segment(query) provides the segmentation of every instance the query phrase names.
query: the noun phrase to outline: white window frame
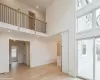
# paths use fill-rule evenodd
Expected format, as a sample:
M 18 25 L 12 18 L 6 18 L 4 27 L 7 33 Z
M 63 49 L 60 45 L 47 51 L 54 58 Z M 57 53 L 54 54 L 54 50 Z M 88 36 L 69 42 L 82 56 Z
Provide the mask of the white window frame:
M 76 35 L 79 34 L 85 33 L 93 30 L 93 22 L 92 24 L 92 28 L 90 29 L 88 29 L 78 32 L 77 33 L 78 29 L 78 18 L 82 17 L 90 13 L 92 14 L 92 23 L 93 21 L 93 11 L 89 12 L 77 17 L 76 20 L 76 27 L 77 25 L 76 30 Z
M 96 10 L 100 9 L 100 7 L 99 7 L 95 9 L 95 22 L 96 24 Z M 96 30 L 100 30 L 100 28 L 99 26 L 98 28 L 95 23 L 95 27 Z
M 96 37 L 89 37 L 91 38 L 87 38 L 77 39 L 76 42 L 77 51 L 76 49 L 77 55 L 77 70 L 76 68 L 77 72 L 77 77 L 84 79 L 88 80 L 90 80 L 81 76 L 78 76 L 78 41 L 83 40 L 88 40 L 93 39 L 93 80 L 95 80 L 95 41 Z
M 81 11 L 85 8 L 89 7 L 89 6 L 98 1 L 100 0 L 95 0 L 91 2 L 90 3 L 83 6 L 82 8 L 78 9 L 78 3 L 77 5 L 78 1 L 77 3 L 78 0 L 76 0 L 76 12 Z
M 77 10 L 76 11 L 76 27 L 77 25 L 77 18 L 85 15 L 86 14 L 90 13 L 91 11 L 92 13 L 92 23 L 93 21 L 92 25 L 92 29 L 87 30 L 79 32 L 77 34 L 77 31 L 75 37 L 76 35 L 76 44 L 75 42 L 76 46 L 76 57 L 77 55 L 76 60 L 77 60 L 76 63 L 76 71 L 77 69 L 76 74 L 78 77 L 78 50 L 77 52 L 78 48 L 78 44 L 77 46 L 78 42 L 78 40 L 85 39 L 87 39 L 92 38 L 93 40 L 93 46 L 94 44 L 93 48 L 94 46 L 93 53 L 94 57 L 93 58 L 93 80 L 95 80 L 95 40 L 96 38 L 100 38 L 100 27 L 96 27 L 96 10 L 99 9 L 100 9 L 100 0 L 96 0 L 91 3 L 86 5 L 84 5 L 86 6 L 82 8 L 78 10 Z M 77 5 L 76 6 L 76 10 L 78 8 L 77 7 Z M 76 4 L 78 3 L 77 2 L 77 0 L 76 0 Z M 76 29 L 75 30 L 76 32 Z

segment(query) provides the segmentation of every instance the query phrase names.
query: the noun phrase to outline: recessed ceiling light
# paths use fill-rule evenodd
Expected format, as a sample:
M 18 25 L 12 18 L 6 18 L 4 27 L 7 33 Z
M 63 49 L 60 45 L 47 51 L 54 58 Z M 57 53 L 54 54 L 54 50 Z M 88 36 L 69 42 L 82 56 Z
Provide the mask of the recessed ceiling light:
M 11 32 L 11 30 L 8 30 L 8 32 Z
M 36 6 L 36 8 L 39 8 L 39 6 Z

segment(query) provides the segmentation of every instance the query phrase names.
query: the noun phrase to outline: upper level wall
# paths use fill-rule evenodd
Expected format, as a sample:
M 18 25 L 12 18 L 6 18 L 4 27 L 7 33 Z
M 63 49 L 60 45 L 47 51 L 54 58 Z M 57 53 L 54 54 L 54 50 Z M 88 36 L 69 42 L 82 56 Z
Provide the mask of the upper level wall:
M 29 6 L 23 3 L 18 1 L 19 0 L 0 0 L 0 2 L 6 5 L 15 9 L 20 9 L 22 13 L 23 12 L 26 13 L 27 15 L 29 11 L 33 11 L 31 12 L 35 13 L 37 19 L 44 21 L 45 21 L 45 13 L 44 13 L 32 8 Z
M 69 34 L 69 45 L 68 50 L 69 48 L 69 57 L 68 55 L 69 59 L 69 63 L 68 68 L 69 66 L 69 72 L 67 73 L 73 76 L 76 76 L 77 69 L 76 68 L 76 59 L 75 42 L 76 44 L 75 39 L 75 33 L 76 35 L 75 30 L 76 32 L 75 25 L 76 25 L 75 22 L 75 0 L 54 0 L 54 1 L 46 10 L 46 22 L 48 23 L 47 26 L 47 31 L 48 35 L 53 35 L 58 33 L 63 32 L 67 30 L 68 30 Z M 66 35 L 68 34 L 64 33 L 62 34 Z M 65 38 L 64 39 L 67 37 L 65 36 L 64 36 Z M 66 45 L 66 42 L 65 43 Z
M 54 0 L 54 1 L 46 10 L 46 22 L 48 23 L 47 26 L 47 33 L 50 35 L 56 34 L 57 33 L 67 30 L 71 27 L 74 26 L 74 15 L 75 11 L 74 7 L 75 9 L 74 2 L 75 4 L 74 0 Z

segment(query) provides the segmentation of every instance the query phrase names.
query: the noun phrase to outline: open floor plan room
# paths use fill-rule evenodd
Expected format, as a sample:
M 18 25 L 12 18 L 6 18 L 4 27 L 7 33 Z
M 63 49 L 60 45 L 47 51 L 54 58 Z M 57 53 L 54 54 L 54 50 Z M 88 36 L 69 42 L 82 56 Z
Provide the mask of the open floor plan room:
M 0 80 L 100 80 L 100 0 L 0 0 Z
M 24 64 L 18 64 L 17 66 L 17 63 L 14 63 L 10 72 L 9 73 L 1 74 L 0 75 L 0 80 L 80 80 L 82 79 L 78 79 L 73 77 L 73 78 L 66 74 L 61 72 L 61 71 L 60 67 L 56 66 L 55 62 L 54 64 L 50 64 L 37 67 L 31 68 L 30 68 Z

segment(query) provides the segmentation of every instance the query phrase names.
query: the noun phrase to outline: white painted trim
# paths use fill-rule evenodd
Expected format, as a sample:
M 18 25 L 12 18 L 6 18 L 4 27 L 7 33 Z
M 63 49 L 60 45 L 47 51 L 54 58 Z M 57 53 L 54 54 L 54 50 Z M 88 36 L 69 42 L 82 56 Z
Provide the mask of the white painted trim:
M 93 38 L 93 80 L 95 80 L 95 39 L 97 38 Z
M 0 28 L 8 30 L 12 30 L 13 31 L 25 33 L 35 35 L 37 36 L 48 37 L 48 35 L 44 33 L 38 32 L 37 30 L 36 35 L 34 30 L 32 30 L 25 28 L 20 27 L 13 25 L 2 22 L 0 22 Z
M 91 3 L 87 5 L 79 10 L 75 11 L 77 12 L 76 16 L 78 17 L 90 12 L 91 12 L 96 9 L 100 7 L 100 0 L 96 0 Z
M 94 63 L 95 65 L 94 60 L 95 62 L 94 57 L 95 53 L 94 55 L 95 51 L 94 49 L 95 45 L 94 47 L 95 43 L 94 44 L 95 39 L 93 38 L 83 38 L 85 39 L 81 39 L 77 40 L 76 45 L 77 43 L 77 51 L 76 49 L 77 53 L 77 77 L 88 80 L 91 80 L 87 78 L 85 78 L 83 77 L 78 75 L 78 41 L 83 40 L 89 40 L 93 39 L 93 74 L 94 74 L 94 70 L 95 72 L 94 67 L 95 66 Z M 94 75 L 93 76 L 93 80 L 95 80 L 94 77 Z

